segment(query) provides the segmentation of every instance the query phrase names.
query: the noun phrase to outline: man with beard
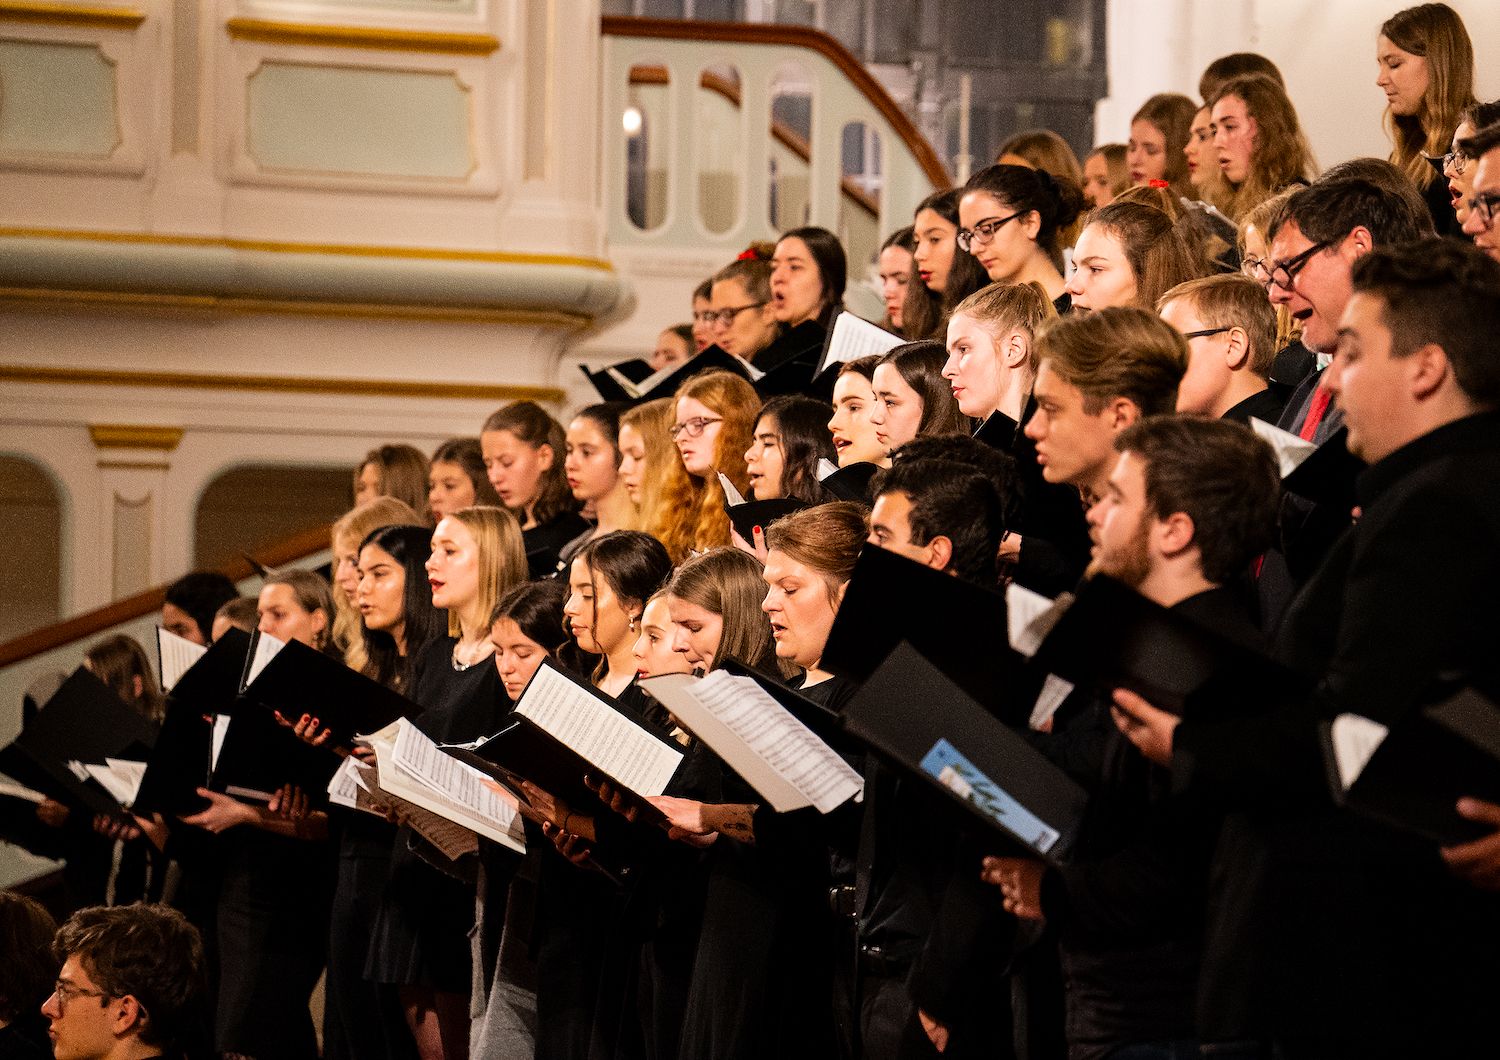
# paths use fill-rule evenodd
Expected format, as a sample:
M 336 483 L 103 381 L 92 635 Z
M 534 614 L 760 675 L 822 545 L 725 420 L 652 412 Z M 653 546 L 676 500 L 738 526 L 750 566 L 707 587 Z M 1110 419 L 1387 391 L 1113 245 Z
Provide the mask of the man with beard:
M 1100 1060 L 1128 1047 L 1133 1058 L 1196 1055 L 1195 1007 L 1203 943 L 1208 868 L 1218 833 L 1218 815 L 1207 805 L 1187 802 L 1172 793 L 1169 772 L 1140 758 L 1107 720 L 1108 704 L 1092 689 L 1069 728 L 1109 726 L 1093 776 L 1078 777 L 1091 789 L 1090 810 L 1074 858 L 1064 869 L 1022 858 L 985 858 L 985 879 L 1003 889 L 1005 908 L 1019 917 L 1047 921 L 1057 934 L 1066 988 L 1066 1027 L 1070 1060 Z M 1250 647 L 1260 647 L 1241 577 L 1270 539 L 1279 491 L 1276 464 L 1268 446 L 1236 423 L 1193 417 L 1154 417 L 1123 430 L 1114 441 L 1117 457 L 1088 515 L 1093 545 L 1090 576 L 1109 576 L 1225 639 Z

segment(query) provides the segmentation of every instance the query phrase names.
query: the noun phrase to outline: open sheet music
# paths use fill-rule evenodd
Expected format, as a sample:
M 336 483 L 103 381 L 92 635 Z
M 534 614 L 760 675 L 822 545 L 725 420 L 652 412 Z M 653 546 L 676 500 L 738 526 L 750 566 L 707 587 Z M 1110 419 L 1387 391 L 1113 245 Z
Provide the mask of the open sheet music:
M 517 803 L 482 783 L 483 773 L 443 752 L 409 720 L 403 717 L 372 736 L 359 738 L 376 752 L 379 785 L 387 792 L 521 853 L 525 850 L 524 834 Z
M 1072 594 L 1063 594 L 1055 600 L 1042 595 L 1013 582 L 1005 590 L 1009 644 L 1015 651 L 1029 658 L 1034 656 L 1041 643 L 1073 600 Z
M 753 680 L 719 670 L 701 679 L 680 673 L 644 679 L 641 685 L 761 794 L 779 813 L 811 806 L 826 814 L 863 791 L 863 779 L 846 761 Z
M 681 751 L 661 740 L 549 665 L 541 666 L 516 705 L 515 714 L 536 726 L 625 788 L 641 796 L 660 796 L 682 760 Z
M 1337 716 L 1331 724 L 1331 739 L 1342 787 L 1346 789 L 1352 786 L 1389 733 L 1389 729 L 1378 722 L 1352 713 L 1345 713 Z
M 254 635 L 252 648 L 247 661 L 245 673 L 241 683 L 241 692 L 254 681 L 277 654 L 285 647 L 286 643 L 258 630 Z
M 837 316 L 831 329 L 823 359 L 817 368 L 820 373 L 831 365 L 848 362 L 869 355 L 882 355 L 907 341 L 902 337 L 895 335 L 844 310 Z
M 108 792 L 123 807 L 128 809 L 133 805 L 146 769 L 146 762 L 107 758 L 102 765 L 90 763 L 83 765 L 88 775 Z
M 157 635 L 162 692 L 170 692 L 184 673 L 208 651 L 206 646 L 200 645 L 158 626 Z
M 1280 476 L 1284 479 L 1298 468 L 1318 448 L 1316 444 L 1252 416 L 1250 425 L 1256 434 L 1270 444 L 1278 461 Z
M 478 839 L 475 831 L 386 791 L 380 784 L 378 767 L 350 755 L 328 785 L 329 802 L 385 819 L 388 810 L 393 811 L 422 838 L 451 861 L 478 851 Z

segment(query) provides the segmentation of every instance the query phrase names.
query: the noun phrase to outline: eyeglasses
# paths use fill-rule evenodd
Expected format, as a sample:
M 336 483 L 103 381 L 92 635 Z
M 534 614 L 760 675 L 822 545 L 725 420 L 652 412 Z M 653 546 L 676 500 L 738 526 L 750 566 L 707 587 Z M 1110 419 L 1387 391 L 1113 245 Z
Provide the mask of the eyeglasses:
M 66 1005 L 70 1000 L 81 997 L 107 998 L 112 996 L 105 992 L 85 989 L 78 987 L 59 979 L 54 982 L 54 994 L 58 998 L 60 1005 Z
M 1269 284 L 1269 272 L 1266 258 L 1244 257 L 1241 262 L 1241 272 L 1264 285 Z
M 1495 223 L 1497 205 L 1500 205 L 1500 192 L 1485 192 L 1477 194 L 1469 199 L 1467 204 L 1471 213 L 1476 216 L 1487 229 Z
M 1291 291 L 1296 278 L 1314 254 L 1333 245 L 1334 241 L 1330 240 L 1317 243 L 1287 261 L 1273 264 L 1269 272 L 1269 284 L 1273 284 L 1287 291 Z
M 728 308 L 716 311 L 706 311 L 700 315 L 702 319 L 711 325 L 721 325 L 727 327 L 732 325 L 738 314 L 748 310 L 762 307 L 766 305 L 766 301 L 762 301 L 735 308 Z
M 998 230 L 1006 224 L 1030 211 L 1019 211 L 1006 217 L 985 220 L 974 225 L 972 229 L 960 228 L 957 233 L 956 241 L 960 249 L 966 252 L 971 252 L 974 245 L 986 245 L 993 239 Z
M 1442 169 L 1445 173 L 1451 168 L 1453 174 L 1460 176 L 1465 172 L 1469 158 L 1462 150 L 1452 150 L 1442 155 Z
M 695 417 L 683 422 L 673 424 L 668 431 L 670 436 L 675 442 L 682 434 L 691 439 L 700 437 L 709 424 L 722 422 L 722 418 Z
M 1183 333 L 1183 339 L 1188 340 L 1215 335 L 1228 332 L 1233 330 L 1233 326 L 1222 327 L 1199 330 Z

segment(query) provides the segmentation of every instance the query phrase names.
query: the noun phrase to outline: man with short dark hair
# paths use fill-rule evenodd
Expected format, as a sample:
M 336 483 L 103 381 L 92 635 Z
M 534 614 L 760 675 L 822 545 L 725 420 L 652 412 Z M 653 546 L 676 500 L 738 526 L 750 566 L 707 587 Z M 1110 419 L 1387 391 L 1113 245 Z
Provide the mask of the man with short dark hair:
M 1154 1057 L 1197 1055 L 1196 998 L 1203 954 L 1208 865 L 1219 823 L 1211 809 L 1174 798 L 1166 771 L 1142 765 L 1125 738 L 1110 728 L 1086 783 L 1099 810 L 1090 814 L 1069 865 L 1049 870 L 1040 860 L 987 857 L 986 878 L 1002 887 L 1007 908 L 1023 917 L 1045 919 L 1057 933 L 1067 992 L 1068 1055 L 1094 1058 L 1126 1053 Z M 1088 516 L 1094 543 L 1090 572 L 1126 583 L 1148 599 L 1236 643 L 1258 648 L 1260 636 L 1236 581 L 1271 538 L 1280 482 L 1270 447 L 1240 425 L 1221 420 L 1185 416 L 1148 418 L 1122 432 L 1115 440 L 1116 460 Z M 1074 714 L 1073 735 L 1094 726 L 1100 694 L 1089 690 L 1090 712 Z M 1041 743 L 1052 755 L 1056 734 Z M 1212 712 L 1220 703 L 1194 706 Z
M 1003 527 L 1001 504 L 992 481 L 972 467 L 946 460 L 901 460 L 877 475 L 871 484 L 874 503 L 871 512 L 869 542 L 932 568 L 990 588 L 996 584 L 995 562 Z
M 198 933 L 177 911 L 156 904 L 80 909 L 59 929 L 54 946 L 63 962 L 54 991 L 41 1009 L 51 1022 L 50 1031 L 57 1060 L 139 1060 L 180 1055 L 186 1041 L 195 1035 L 204 985 L 204 957 Z
M 1472 1057 L 1495 1051 L 1490 1007 L 1500 988 L 1492 941 L 1500 935 L 1500 899 L 1488 892 L 1500 853 L 1496 836 L 1442 852 L 1462 880 L 1449 873 L 1431 841 L 1334 807 L 1317 749 L 1317 725 L 1350 712 L 1394 729 L 1453 683 L 1500 688 L 1500 559 L 1500 352 L 1500 264 L 1457 240 L 1431 239 L 1375 250 L 1354 268 L 1328 385 L 1346 409 L 1351 448 L 1371 464 L 1358 480 L 1359 519 L 1293 601 L 1277 639 L 1280 661 L 1316 682 L 1313 692 L 1263 717 L 1224 722 L 1174 717 L 1125 692 L 1117 693 L 1131 738 L 1150 758 L 1172 766 L 1174 787 L 1258 808 L 1257 826 L 1268 883 L 1240 903 L 1262 928 L 1267 964 L 1241 960 L 1259 986 L 1262 1009 L 1244 1029 L 1277 1041 L 1287 1058 L 1347 1056 Z M 1500 807 L 1479 803 L 1454 810 L 1500 829 Z
M 1477 247 L 1496 260 L 1500 260 L 1500 228 L 1497 224 L 1497 215 L 1500 211 L 1500 124 L 1493 124 L 1480 130 L 1472 136 L 1459 142 L 1458 147 L 1475 167 L 1468 212 L 1462 231 L 1471 238 Z

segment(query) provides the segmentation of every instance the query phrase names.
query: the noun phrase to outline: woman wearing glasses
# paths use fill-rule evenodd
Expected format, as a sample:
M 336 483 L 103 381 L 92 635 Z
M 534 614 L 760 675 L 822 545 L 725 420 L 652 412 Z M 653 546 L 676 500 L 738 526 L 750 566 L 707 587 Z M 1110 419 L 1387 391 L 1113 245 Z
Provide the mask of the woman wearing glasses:
M 1377 40 L 1377 85 L 1385 94 L 1388 104 L 1383 121 L 1394 146 L 1389 160 L 1406 174 L 1424 196 L 1438 234 L 1457 234 L 1453 205 L 1443 181 L 1428 162 L 1447 151 L 1465 109 L 1475 106 L 1473 47 L 1461 17 L 1446 4 L 1428 3 L 1400 11 L 1382 24 Z
M 1500 121 L 1500 100 L 1486 103 L 1478 103 L 1465 110 L 1454 132 L 1449 151 L 1442 158 L 1442 172 L 1446 179 L 1445 194 L 1450 203 L 1460 233 L 1469 213 L 1469 199 L 1473 193 L 1473 180 L 1476 160 L 1470 159 L 1459 147 L 1460 141 L 1470 138 L 1479 130 Z M 1440 224 L 1437 231 L 1444 232 Z
M 730 524 L 723 507 L 724 493 L 716 473 L 723 472 L 743 495 L 750 487 L 743 455 L 750 446 L 752 429 L 761 402 L 753 387 L 739 375 L 726 371 L 713 371 L 694 376 L 680 387 L 673 399 L 674 418 L 668 430 L 677 447 L 680 458 L 671 468 L 662 494 L 663 520 L 659 535 L 674 563 L 682 563 L 691 553 L 730 544 Z
M 1083 205 L 1081 190 L 1072 182 L 1020 166 L 993 165 L 973 175 L 964 187 L 958 210 L 963 226 L 957 234 L 958 246 L 974 258 L 993 282 L 1040 284 L 1061 313 L 1069 309 L 1061 267 L 1059 232 L 1075 221 Z
M 908 339 L 941 338 L 952 307 L 986 282 L 983 270 L 968 253 L 958 253 L 959 208 L 960 188 L 933 194 L 922 202 L 915 211 L 913 225 L 915 248 L 913 252 L 913 272 L 902 308 L 902 331 Z
M 709 314 L 713 342 L 727 353 L 749 362 L 774 342 L 779 334 L 775 308 L 771 298 L 771 265 L 757 256 L 737 260 L 719 271 L 713 278 Z

